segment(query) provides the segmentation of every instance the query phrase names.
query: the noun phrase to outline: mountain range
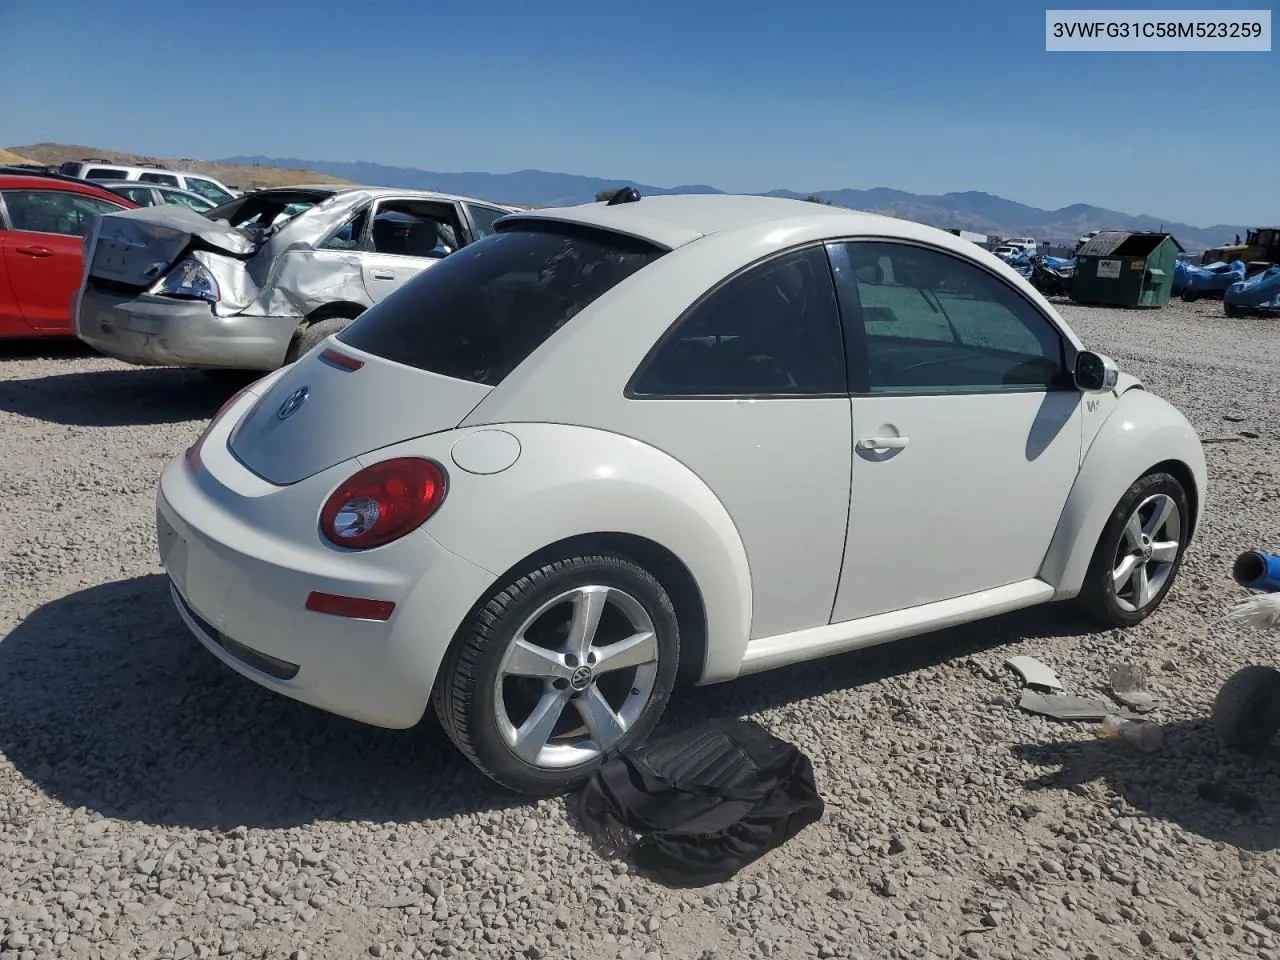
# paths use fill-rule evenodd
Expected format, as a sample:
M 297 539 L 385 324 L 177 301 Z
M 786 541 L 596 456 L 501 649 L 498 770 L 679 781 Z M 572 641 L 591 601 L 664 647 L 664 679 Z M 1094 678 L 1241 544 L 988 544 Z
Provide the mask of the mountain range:
M 1002 237 L 1027 235 L 1042 241 L 1070 244 L 1089 230 L 1164 230 L 1172 233 L 1190 253 L 1231 241 L 1246 231 L 1243 225 L 1194 226 L 1150 215 L 1133 215 L 1081 203 L 1050 211 L 978 191 L 923 195 L 882 187 L 870 189 L 842 189 L 799 191 L 784 189 L 771 190 L 765 195 L 794 198 L 815 196 L 837 205 L 894 216 L 944 228 L 956 228 Z M 242 156 L 217 161 L 226 164 L 314 171 L 353 182 L 430 190 L 530 206 L 553 206 L 593 201 L 598 192 L 630 185 L 647 195 L 726 192 L 706 184 L 661 187 L 623 180 L 532 170 L 496 174 L 484 172 L 439 173 L 418 168 L 390 166 L 366 161 L 347 162 Z

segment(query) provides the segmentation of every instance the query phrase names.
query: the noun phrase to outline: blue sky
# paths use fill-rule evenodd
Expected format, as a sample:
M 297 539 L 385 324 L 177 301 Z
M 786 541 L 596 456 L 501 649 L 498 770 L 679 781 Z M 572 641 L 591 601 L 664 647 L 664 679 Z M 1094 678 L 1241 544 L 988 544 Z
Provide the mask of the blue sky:
M 1014 0 L 902 0 L 650 2 L 617 7 L 571 0 L 442 4 L 416 0 L 274 0 L 206 2 L 0 0 L 0 139 L 1 146 L 51 140 L 158 155 L 215 158 L 241 154 L 381 162 L 441 171 L 541 169 L 672 185 L 698 182 L 743 192 L 886 186 L 922 193 L 980 190 L 1047 208 L 1082 202 L 1194 223 L 1280 223 L 1280 183 L 1272 174 L 1280 147 L 1280 108 L 1263 102 L 1264 92 L 1280 90 L 1280 53 L 1046 53 L 1043 4 Z

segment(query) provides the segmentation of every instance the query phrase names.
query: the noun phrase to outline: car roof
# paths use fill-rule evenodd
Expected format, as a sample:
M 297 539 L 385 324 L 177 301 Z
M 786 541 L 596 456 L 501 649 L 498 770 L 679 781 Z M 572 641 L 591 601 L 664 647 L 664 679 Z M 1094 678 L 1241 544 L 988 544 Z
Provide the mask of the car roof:
M 636 237 L 669 249 L 674 249 L 701 237 L 753 224 L 771 224 L 777 229 L 812 224 L 815 217 L 852 219 L 860 223 L 847 222 L 839 227 L 857 233 L 894 219 L 837 206 L 787 198 L 723 194 L 687 194 L 644 197 L 637 201 L 612 205 L 602 202 L 518 212 L 500 220 L 509 230 L 512 224 L 532 220 L 549 220 L 597 227 Z
M 167 184 L 130 180 L 93 180 L 94 185 L 103 185 L 108 188 L 113 187 L 128 187 L 132 189 L 154 189 L 164 192 L 180 194 L 199 198 L 203 201 L 213 203 L 206 198 L 176 186 Z
M 49 189 L 76 192 L 124 203 L 130 202 L 87 181 L 80 181 L 75 179 L 36 175 L 31 176 L 0 173 L 0 188 L 11 189 Z

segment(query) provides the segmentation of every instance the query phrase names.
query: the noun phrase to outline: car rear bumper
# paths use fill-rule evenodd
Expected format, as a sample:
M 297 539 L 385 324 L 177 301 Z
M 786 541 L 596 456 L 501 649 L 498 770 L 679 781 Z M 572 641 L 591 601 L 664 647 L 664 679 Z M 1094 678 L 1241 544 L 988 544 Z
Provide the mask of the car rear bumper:
M 100 352 L 127 362 L 141 365 L 234 368 L 253 370 L 272 370 L 280 367 L 299 320 L 295 317 L 270 317 L 237 315 L 222 317 L 215 315 L 209 303 L 202 301 L 187 301 L 141 294 L 135 296 L 114 294 L 87 286 L 81 296 L 75 324 L 77 337 Z
M 294 542 L 238 522 L 201 489 L 207 478 L 191 477 L 179 460 L 166 469 L 156 501 L 157 540 L 179 614 L 195 637 L 227 666 L 264 687 L 326 711 L 383 728 L 412 728 L 425 712 L 439 665 L 458 627 L 474 603 L 489 587 L 493 575 L 444 549 L 421 530 L 410 535 L 402 556 L 367 559 L 366 554 Z M 311 591 L 394 602 L 396 608 L 388 621 L 356 619 L 306 610 Z

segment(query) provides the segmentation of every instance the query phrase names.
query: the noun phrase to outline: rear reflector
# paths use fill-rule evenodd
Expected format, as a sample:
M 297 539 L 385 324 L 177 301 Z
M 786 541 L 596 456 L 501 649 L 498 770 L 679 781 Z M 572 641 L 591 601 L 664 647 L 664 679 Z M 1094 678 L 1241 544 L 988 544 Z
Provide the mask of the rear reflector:
M 327 348 L 321 354 L 321 359 L 341 369 L 348 371 L 354 371 L 363 367 L 364 362 L 332 348 Z
M 349 618 L 379 621 L 389 620 L 395 608 L 395 603 L 388 601 L 349 597 L 313 591 L 309 595 L 306 602 L 306 610 Z

